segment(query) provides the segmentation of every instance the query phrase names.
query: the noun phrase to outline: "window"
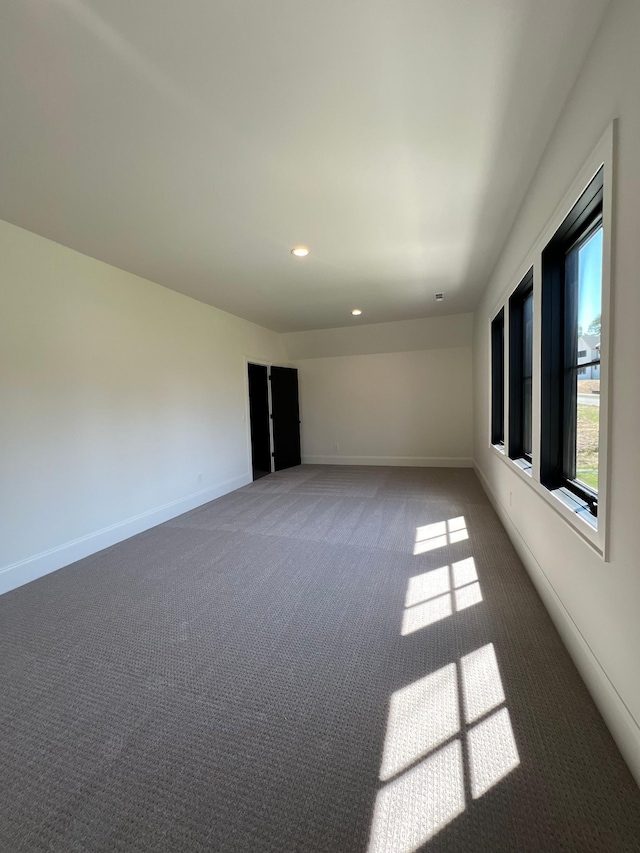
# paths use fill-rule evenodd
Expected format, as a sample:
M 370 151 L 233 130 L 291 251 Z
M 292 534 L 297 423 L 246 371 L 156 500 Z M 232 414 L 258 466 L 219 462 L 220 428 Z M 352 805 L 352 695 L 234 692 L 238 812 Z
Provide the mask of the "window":
M 600 366 L 600 335 L 602 306 L 603 188 L 603 169 L 599 170 L 542 253 L 542 388 L 541 481 L 549 489 L 563 488 L 579 499 L 575 503 L 575 511 L 597 517 L 599 476 Z
M 509 300 L 509 454 L 512 459 L 524 458 L 531 462 L 532 446 L 532 377 L 533 355 L 533 270 L 531 268 Z
M 494 319 L 491 326 L 491 355 L 492 389 L 491 428 L 491 442 L 495 445 L 504 445 L 504 307 Z

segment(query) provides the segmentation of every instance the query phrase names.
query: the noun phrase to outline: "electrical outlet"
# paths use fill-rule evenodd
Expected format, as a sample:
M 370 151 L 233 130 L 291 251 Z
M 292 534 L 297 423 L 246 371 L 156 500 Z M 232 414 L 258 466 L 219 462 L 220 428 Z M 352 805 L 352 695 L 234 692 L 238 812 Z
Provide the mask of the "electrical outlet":
M 339 451 L 339 444 L 335 443 L 334 442 L 333 449 L 335 451 Z
M 198 473 L 197 478 L 197 484 L 202 484 L 203 482 L 203 475 L 202 473 Z

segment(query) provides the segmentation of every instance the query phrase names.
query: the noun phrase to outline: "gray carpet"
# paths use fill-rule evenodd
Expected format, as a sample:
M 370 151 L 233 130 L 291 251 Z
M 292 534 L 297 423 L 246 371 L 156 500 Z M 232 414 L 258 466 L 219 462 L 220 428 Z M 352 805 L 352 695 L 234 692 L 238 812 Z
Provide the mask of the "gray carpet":
M 1 597 L 0 842 L 1 851 L 195 851 L 387 851 L 640 851 L 640 794 L 477 480 L 470 470 L 400 469 L 304 466 L 269 476 L 205 506 Z

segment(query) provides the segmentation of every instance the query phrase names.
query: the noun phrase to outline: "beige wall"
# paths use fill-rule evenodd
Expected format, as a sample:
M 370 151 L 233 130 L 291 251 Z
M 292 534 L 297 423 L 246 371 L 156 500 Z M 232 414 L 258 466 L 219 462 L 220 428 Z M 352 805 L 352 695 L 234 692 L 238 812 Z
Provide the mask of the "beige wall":
M 472 456 L 471 365 L 472 315 L 459 315 L 417 320 L 283 335 L 289 355 L 299 369 L 301 404 L 303 461 L 334 464 L 425 465 L 470 465 Z
M 554 617 L 638 780 L 640 780 L 640 683 L 638 661 L 640 657 L 640 541 L 638 537 L 640 450 L 638 427 L 640 421 L 640 289 L 637 278 L 640 267 L 640 99 L 637 94 L 640 77 L 640 4 L 635 0 L 614 0 L 562 115 L 475 317 L 474 374 L 475 405 L 474 457 L 480 473 L 515 544 Z M 610 522 L 608 528 L 611 560 L 607 564 L 535 490 L 489 447 L 489 315 L 504 293 L 517 285 L 517 271 L 612 118 L 619 116 L 614 207 L 611 349 L 612 371 L 610 405 Z
M 250 481 L 246 417 L 245 356 L 281 363 L 287 362 L 279 335 L 0 221 L 0 387 L 1 391 L 0 592 L 50 571 Z

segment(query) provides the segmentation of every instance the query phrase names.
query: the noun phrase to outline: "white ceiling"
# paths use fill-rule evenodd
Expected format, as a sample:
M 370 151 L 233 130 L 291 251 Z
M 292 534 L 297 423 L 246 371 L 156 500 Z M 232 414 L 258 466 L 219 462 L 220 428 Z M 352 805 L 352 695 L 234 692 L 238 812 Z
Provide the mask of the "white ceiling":
M 3 0 L 0 11 L 0 217 L 102 260 L 281 332 L 471 311 L 487 278 L 609 0 L 218 0 Z M 289 250 L 301 242 L 312 249 L 308 259 L 295 259 Z M 444 304 L 435 304 L 434 292 L 446 293 Z M 357 321 L 349 313 L 354 306 L 364 311 Z

